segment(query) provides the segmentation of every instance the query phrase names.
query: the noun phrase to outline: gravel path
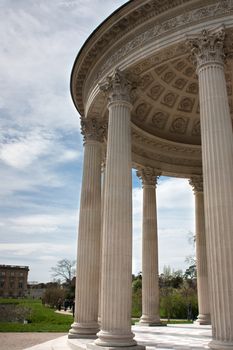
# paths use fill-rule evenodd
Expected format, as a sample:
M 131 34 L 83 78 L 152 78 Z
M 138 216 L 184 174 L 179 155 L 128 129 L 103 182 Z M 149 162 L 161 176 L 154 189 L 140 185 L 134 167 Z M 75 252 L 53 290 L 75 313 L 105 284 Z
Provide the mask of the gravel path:
M 31 333 L 27 332 L 21 333 L 12 333 L 8 332 L 6 333 L 0 333 L 0 349 L 3 350 L 22 350 L 33 346 L 62 336 L 68 334 L 66 333 Z

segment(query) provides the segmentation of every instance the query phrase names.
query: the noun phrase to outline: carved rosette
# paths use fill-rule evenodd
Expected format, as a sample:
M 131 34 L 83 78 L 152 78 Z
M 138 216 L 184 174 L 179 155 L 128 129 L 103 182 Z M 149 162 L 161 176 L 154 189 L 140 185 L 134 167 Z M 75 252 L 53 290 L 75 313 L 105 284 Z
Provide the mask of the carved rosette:
M 200 34 L 196 36 L 192 35 L 187 37 L 188 41 L 188 44 L 191 48 L 194 64 L 195 62 L 199 70 L 203 65 L 212 63 L 217 64 L 223 65 L 225 57 L 224 50 L 224 46 L 225 32 L 224 25 L 219 28 L 214 30 L 208 30 L 204 29 Z
M 156 187 L 158 178 L 161 174 L 161 173 L 154 169 L 149 167 L 144 167 L 146 168 L 142 168 L 136 172 L 137 175 L 142 181 L 143 188 L 145 186 L 151 186 Z
M 189 180 L 189 184 L 192 186 L 194 193 L 203 192 L 203 176 L 201 175 L 195 175 L 197 176 L 192 176 Z
M 104 92 L 107 97 L 108 97 L 109 103 L 120 102 L 127 102 L 131 104 L 136 88 L 136 83 L 132 82 L 128 79 L 127 79 L 125 74 L 118 69 L 115 69 L 115 70 L 112 76 L 108 76 L 105 81 L 99 84 L 100 90 Z
M 81 120 L 81 135 L 82 133 L 84 139 L 84 143 L 87 141 L 94 141 L 103 142 L 104 138 L 106 135 L 107 128 L 107 124 L 106 121 L 101 121 L 96 118 L 84 119 L 83 117 Z

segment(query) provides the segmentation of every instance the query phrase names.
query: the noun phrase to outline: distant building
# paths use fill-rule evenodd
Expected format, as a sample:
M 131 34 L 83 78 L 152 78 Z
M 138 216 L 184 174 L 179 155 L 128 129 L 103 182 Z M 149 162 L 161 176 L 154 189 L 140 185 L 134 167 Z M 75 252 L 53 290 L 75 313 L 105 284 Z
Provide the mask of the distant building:
M 35 299 L 41 299 L 43 295 L 44 294 L 47 287 L 47 284 L 43 283 L 33 282 L 29 282 L 27 288 L 27 297 Z
M 27 289 L 27 282 L 29 267 L 27 266 L 2 265 L 0 265 L 0 266 L 0 296 L 3 297 L 23 297 L 26 295 Z

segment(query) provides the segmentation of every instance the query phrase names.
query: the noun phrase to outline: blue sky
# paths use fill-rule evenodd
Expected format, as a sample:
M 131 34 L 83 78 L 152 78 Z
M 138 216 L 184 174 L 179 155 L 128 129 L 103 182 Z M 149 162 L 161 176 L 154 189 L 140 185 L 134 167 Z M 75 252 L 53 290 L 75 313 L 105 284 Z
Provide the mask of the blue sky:
M 29 281 L 51 281 L 51 267 L 55 266 L 58 260 L 65 258 L 75 259 L 79 203 L 82 171 L 82 141 L 79 124 L 79 116 L 72 103 L 69 88 L 70 72 L 76 56 L 83 43 L 100 22 L 126 1 L 116 0 L 36 0 L 0 0 L 0 91 L 0 169 L 1 173 L 0 190 L 0 264 L 25 265 L 30 266 Z M 194 197 L 186 179 L 160 178 L 157 192 L 159 239 L 160 272 L 166 264 L 175 269 L 185 269 L 185 257 L 193 253 L 193 248 L 188 242 L 188 231 L 194 232 Z M 133 273 L 141 271 L 141 224 L 142 192 L 139 180 L 133 175 L 134 230 L 133 234 L 134 244 Z

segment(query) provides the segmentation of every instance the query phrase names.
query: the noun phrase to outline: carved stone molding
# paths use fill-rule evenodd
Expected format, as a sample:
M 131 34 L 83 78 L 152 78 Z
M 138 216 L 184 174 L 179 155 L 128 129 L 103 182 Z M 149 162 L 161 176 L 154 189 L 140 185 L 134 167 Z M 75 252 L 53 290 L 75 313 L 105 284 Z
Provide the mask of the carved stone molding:
M 84 83 L 86 80 L 85 94 L 105 75 L 107 71 L 121 62 L 122 59 L 146 45 L 169 33 L 193 24 L 220 17 L 229 16 L 233 10 L 233 0 L 215 1 L 209 4 L 203 3 L 203 7 L 193 5 L 191 1 L 183 0 L 179 0 L 169 1 L 169 6 L 167 1 L 161 0 L 159 2 L 151 0 L 145 4 L 130 11 L 122 16 L 118 14 L 125 11 L 126 6 L 122 10 L 115 14 L 115 21 L 113 25 L 109 25 L 108 21 L 105 22 L 86 44 L 86 49 L 80 53 L 80 60 L 74 68 L 72 76 L 72 92 L 77 107 L 81 114 L 84 114 L 83 95 L 83 89 Z M 164 13 L 170 8 L 174 8 L 187 1 L 187 10 L 181 13 L 177 12 L 175 17 L 164 19 L 160 22 L 153 23 L 149 26 L 145 26 L 144 30 L 140 30 L 137 35 L 124 36 L 132 31 L 133 28 L 137 28 L 137 25 L 141 25 L 149 19 L 155 17 L 159 14 Z M 181 44 L 172 49 L 168 48 L 164 54 L 159 54 L 152 58 L 142 67 L 139 68 L 143 70 L 148 69 L 148 65 L 155 65 L 161 63 L 167 59 L 177 57 L 188 51 L 186 45 Z M 112 47 L 107 56 L 104 54 L 107 49 Z M 115 43 L 121 38 L 122 40 L 116 47 Z M 128 6 L 129 8 L 134 7 L 133 1 Z M 97 61 L 99 62 L 95 69 L 92 69 Z M 101 33 L 102 27 L 106 28 Z M 137 14 L 142 11 L 140 16 Z M 111 22 L 114 17 L 111 16 Z M 138 67 L 134 70 L 137 71 Z M 230 52 L 228 51 L 228 57 Z
M 100 90 L 104 92 L 108 98 L 109 102 L 109 103 L 118 102 L 126 102 L 131 103 L 132 101 L 133 93 L 136 89 L 136 82 L 132 82 L 126 78 L 126 75 L 118 69 L 115 69 L 112 76 L 108 76 L 105 81 L 99 84 Z
M 126 56 L 132 51 L 151 41 L 167 32 L 189 24 L 190 23 L 194 23 L 203 19 L 210 17 L 214 17 L 218 15 L 222 15 L 228 12 L 233 9 L 233 4 L 229 1 L 221 1 L 213 4 L 196 9 L 190 11 L 186 13 L 183 13 L 174 18 L 171 18 L 150 28 L 136 36 L 130 41 L 128 41 L 124 44 L 116 51 L 102 64 L 97 76 L 98 80 L 103 73 L 103 72 L 113 65 L 121 59 Z
M 181 133 L 179 134 L 184 134 L 187 128 L 188 122 L 189 122 L 188 118 L 184 117 L 178 117 L 176 118 L 175 118 L 171 125 L 170 130 L 170 132 Z
M 225 30 L 223 25 L 217 29 L 212 30 L 208 30 L 204 29 L 200 34 L 196 36 L 192 35 L 187 37 L 188 41 L 188 44 L 191 48 L 191 52 L 193 57 L 194 63 L 196 63 L 199 70 L 203 65 L 212 63 L 219 64 L 223 65 L 225 56 L 224 52 L 224 48 Z
M 185 157 L 189 157 L 191 156 L 195 158 L 200 162 L 201 162 L 201 147 L 191 147 L 183 145 L 178 144 L 172 144 L 168 143 L 162 139 L 154 139 L 146 137 L 142 134 L 135 128 L 133 129 L 132 130 L 132 142 L 134 142 L 138 144 L 142 144 L 143 146 L 147 146 L 151 148 L 152 149 L 157 150 L 161 153 L 166 152 L 175 152 L 178 154 L 182 154 L 182 158 Z
M 94 141 L 103 142 L 104 138 L 105 136 L 106 138 L 107 128 L 107 122 L 102 120 L 101 121 L 96 118 L 89 118 L 87 119 L 81 118 L 81 132 L 83 136 L 84 140 L 84 142 L 90 141 Z
M 193 124 L 192 133 L 193 136 L 197 136 L 200 137 L 201 133 L 200 120 L 195 120 Z
M 156 112 L 152 118 L 152 123 L 155 128 L 162 130 L 164 129 L 167 121 L 169 117 L 170 116 L 166 113 L 161 111 L 156 111 Z
M 136 121 L 137 120 L 141 122 L 143 122 L 147 117 L 150 111 L 151 107 L 148 103 L 144 102 L 142 103 L 141 103 L 137 106 L 134 114 L 135 114 Z
M 193 189 L 194 193 L 201 192 L 203 192 L 203 177 L 200 175 L 196 175 L 198 176 L 192 176 L 189 180 L 189 182 Z
M 150 167 L 146 167 L 139 169 L 136 173 L 138 177 L 142 180 L 142 183 L 143 187 L 148 185 L 151 186 L 156 187 L 158 178 L 161 174 L 161 172 L 159 172 L 156 170 Z

